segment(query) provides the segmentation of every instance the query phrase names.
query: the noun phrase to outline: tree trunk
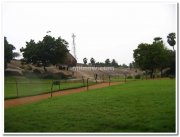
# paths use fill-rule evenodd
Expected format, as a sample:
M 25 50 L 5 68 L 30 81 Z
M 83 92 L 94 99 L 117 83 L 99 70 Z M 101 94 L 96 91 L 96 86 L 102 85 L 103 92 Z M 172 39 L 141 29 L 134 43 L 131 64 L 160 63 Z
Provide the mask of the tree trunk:
M 43 66 L 45 72 L 48 70 L 44 67 L 46 66 Z
M 161 79 L 162 77 L 162 73 L 163 69 L 161 69 L 160 71 Z
M 150 76 L 152 80 L 153 77 L 153 74 L 154 70 L 152 68 Z

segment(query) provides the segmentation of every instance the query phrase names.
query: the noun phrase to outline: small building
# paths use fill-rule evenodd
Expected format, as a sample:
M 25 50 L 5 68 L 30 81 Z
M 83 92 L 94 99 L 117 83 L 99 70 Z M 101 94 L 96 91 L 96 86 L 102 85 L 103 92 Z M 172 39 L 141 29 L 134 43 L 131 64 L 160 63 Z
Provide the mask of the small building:
M 68 70 L 69 67 L 72 67 L 77 65 L 77 60 L 71 55 L 72 54 L 68 52 L 67 55 L 67 56 L 63 64 L 58 64 L 59 69 Z

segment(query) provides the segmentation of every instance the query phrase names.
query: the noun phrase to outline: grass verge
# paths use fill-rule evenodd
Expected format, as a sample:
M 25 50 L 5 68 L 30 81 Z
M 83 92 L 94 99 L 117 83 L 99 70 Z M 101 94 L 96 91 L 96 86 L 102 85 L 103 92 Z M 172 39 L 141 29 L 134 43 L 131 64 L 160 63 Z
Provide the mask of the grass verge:
M 26 105 L 5 109 L 5 132 L 175 132 L 175 81 L 166 79 L 167 80 L 151 80 L 137 81 L 119 85 L 104 88 L 100 89 L 89 90 L 89 91 L 80 93 L 57 97 L 49 99 Z

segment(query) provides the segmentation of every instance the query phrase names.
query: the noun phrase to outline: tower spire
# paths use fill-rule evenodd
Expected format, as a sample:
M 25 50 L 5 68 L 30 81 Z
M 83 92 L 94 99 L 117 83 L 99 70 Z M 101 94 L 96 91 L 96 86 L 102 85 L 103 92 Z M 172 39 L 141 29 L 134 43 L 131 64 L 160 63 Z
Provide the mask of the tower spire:
M 75 42 L 75 37 L 76 37 L 74 33 L 72 34 L 73 42 L 73 51 L 74 57 L 77 61 L 76 51 Z

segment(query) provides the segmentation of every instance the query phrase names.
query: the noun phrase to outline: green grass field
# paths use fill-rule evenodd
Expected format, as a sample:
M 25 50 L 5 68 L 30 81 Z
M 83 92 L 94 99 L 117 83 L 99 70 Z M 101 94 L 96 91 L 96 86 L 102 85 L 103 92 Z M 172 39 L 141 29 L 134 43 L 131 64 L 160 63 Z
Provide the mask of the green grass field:
M 38 79 L 36 78 L 30 79 L 23 77 L 16 77 L 8 76 L 10 77 L 5 77 L 5 97 L 6 99 L 11 98 L 16 98 L 18 94 L 18 97 L 28 96 L 40 94 L 45 93 L 49 93 L 51 91 L 52 81 L 53 80 L 47 79 Z M 71 82 L 65 81 L 60 84 L 60 90 L 74 88 L 82 87 L 84 86 L 82 81 Z M 54 85 L 53 87 L 53 91 L 55 91 L 59 90 L 59 85 Z M 17 92 L 16 83 L 15 85 L 15 80 L 19 81 L 18 82 L 18 93 Z M 96 83 L 90 82 L 90 86 L 91 85 Z
M 148 80 L 136 81 L 114 86 L 104 88 L 100 89 L 96 89 L 74 94 L 46 99 L 35 103 L 20 106 L 12 108 L 5 109 L 5 132 L 149 132 L 175 132 L 175 80 L 167 79 L 165 80 Z

